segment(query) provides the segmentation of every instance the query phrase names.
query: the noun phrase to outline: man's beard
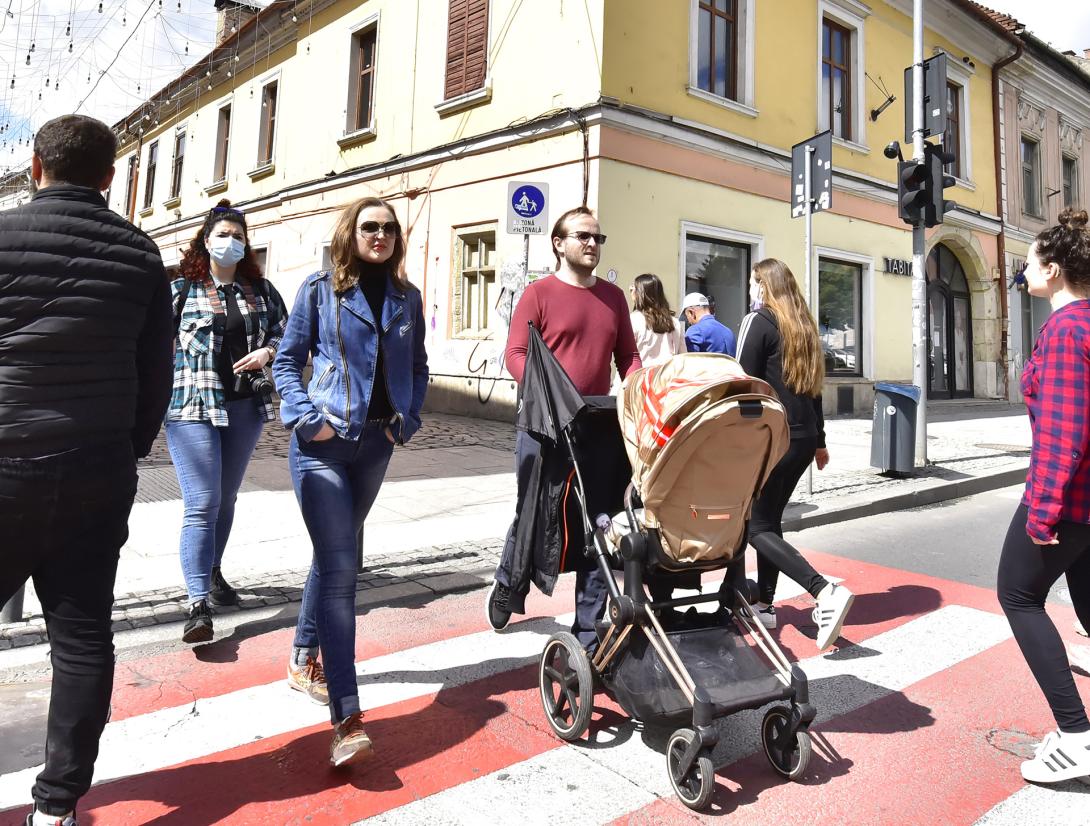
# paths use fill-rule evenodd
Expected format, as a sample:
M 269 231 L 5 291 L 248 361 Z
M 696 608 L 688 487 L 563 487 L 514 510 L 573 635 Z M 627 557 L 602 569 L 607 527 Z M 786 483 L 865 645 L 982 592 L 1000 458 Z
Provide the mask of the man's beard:
M 585 278 L 590 277 L 597 265 L 598 261 L 596 260 L 590 266 L 584 262 L 585 255 L 581 252 L 573 256 L 565 254 L 564 258 L 565 262 L 569 268 L 578 275 Z

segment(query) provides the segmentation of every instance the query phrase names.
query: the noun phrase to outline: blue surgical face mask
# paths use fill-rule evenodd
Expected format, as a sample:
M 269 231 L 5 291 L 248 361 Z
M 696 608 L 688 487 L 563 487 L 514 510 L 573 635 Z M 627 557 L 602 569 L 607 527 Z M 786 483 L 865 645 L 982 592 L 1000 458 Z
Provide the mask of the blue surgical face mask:
M 218 265 L 226 267 L 237 264 L 243 257 L 245 253 L 245 243 L 231 236 L 218 236 L 209 239 L 207 244 L 210 256 Z

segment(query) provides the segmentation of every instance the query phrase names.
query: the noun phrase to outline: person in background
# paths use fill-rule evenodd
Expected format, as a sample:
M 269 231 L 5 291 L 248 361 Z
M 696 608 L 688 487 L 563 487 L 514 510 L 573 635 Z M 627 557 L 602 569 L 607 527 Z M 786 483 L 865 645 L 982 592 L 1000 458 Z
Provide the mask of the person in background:
M 686 352 L 685 337 L 679 320 L 675 318 L 665 296 L 662 283 L 656 274 L 646 273 L 636 277 L 630 289 L 633 308 L 630 319 L 642 366 L 646 367 L 664 363 L 674 355 Z
M 777 627 L 773 602 L 780 571 L 805 588 L 818 601 L 812 616 L 817 627 L 816 641 L 819 651 L 828 648 L 837 638 L 855 596 L 845 587 L 830 583 L 809 564 L 799 551 L 783 539 L 782 516 L 796 485 L 812 460 L 821 471 L 830 460 L 825 441 L 821 391 L 824 378 L 824 359 L 817 328 L 791 270 L 777 259 L 766 259 L 754 265 L 749 286 L 753 310 L 741 321 L 738 360 L 745 373 L 770 383 L 785 409 L 790 429 L 790 447 L 773 470 L 753 506 L 749 527 L 749 541 L 758 554 L 758 600 L 754 614 L 769 629 Z
M 690 352 L 704 352 L 719 353 L 734 357 L 736 352 L 736 341 L 734 333 L 715 318 L 711 311 L 709 299 L 702 293 L 694 292 L 686 295 L 683 300 L 682 311 L 689 325 L 685 333 L 686 348 Z
M 47 721 L 44 765 L 31 789 L 35 810 L 25 818 L 29 826 L 76 826 L 76 803 L 90 788 L 101 735 L 108 719 L 114 674 L 114 652 L 111 616 L 120 550 L 128 538 L 127 522 L 137 489 L 136 459 L 149 455 L 170 396 L 171 323 L 168 281 L 157 246 L 147 235 L 109 208 L 101 193 L 112 185 L 117 142 L 109 126 L 88 116 L 66 115 L 44 123 L 35 134 L 30 172 L 38 189 L 28 203 L 0 214 L 0 469 L 0 606 L 7 602 L 30 578 L 40 601 L 48 632 L 52 682 Z
M 333 269 L 309 275 L 299 290 L 273 372 L 281 400 L 281 419 L 292 432 L 288 462 L 296 496 L 313 545 L 312 565 L 305 587 L 288 669 L 288 683 L 317 702 L 328 703 L 334 732 L 329 759 L 335 768 L 364 758 L 372 753 L 372 743 L 364 729 L 355 670 L 357 537 L 377 496 L 395 445 L 404 445 L 417 431 L 429 377 L 421 294 L 401 272 L 407 244 L 392 206 L 376 198 L 364 198 L 345 207 L 336 224 L 330 250 Z M 309 356 L 314 370 L 308 386 L 301 377 Z
M 1076 614 L 1083 627 L 1090 627 L 1090 346 L 1090 235 L 1087 211 L 1066 208 L 1060 215 L 1058 224 L 1039 233 L 1027 254 L 1025 274 L 1029 294 L 1049 300 L 1053 311 L 1041 329 L 1022 376 L 1021 387 L 1031 422 L 1032 448 L 1024 495 L 1010 523 L 999 560 L 997 594 L 1017 643 L 1047 701 L 1057 725 L 1038 746 L 1034 758 L 1021 763 L 1021 774 L 1027 782 L 1048 783 L 1090 776 L 1090 721 L 1073 679 L 1069 659 L 1087 668 L 1086 645 L 1073 646 L 1068 657 L 1057 629 L 1045 610 L 1045 601 L 1058 578 L 1065 575 Z
M 283 299 L 262 273 L 250 248 L 245 215 L 222 200 L 209 213 L 181 259 L 180 276 L 172 282 L 175 325 L 174 391 L 166 418 L 167 443 L 182 493 L 184 510 L 180 542 L 181 565 L 189 599 L 189 613 L 181 638 L 187 643 L 208 642 L 213 636 L 211 605 L 230 605 L 239 601 L 236 591 L 225 581 L 220 566 L 233 523 L 237 493 L 265 422 L 274 418 L 273 385 L 262 371 L 274 355 L 284 331 L 287 315 Z

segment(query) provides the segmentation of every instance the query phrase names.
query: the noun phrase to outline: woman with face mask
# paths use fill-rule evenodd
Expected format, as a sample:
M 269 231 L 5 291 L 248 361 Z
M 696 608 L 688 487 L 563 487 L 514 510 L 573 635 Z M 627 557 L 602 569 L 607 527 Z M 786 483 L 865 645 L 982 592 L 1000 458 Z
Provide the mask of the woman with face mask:
M 166 438 L 183 497 L 184 509 L 180 546 L 181 563 L 189 600 L 189 615 L 183 631 L 183 642 L 198 643 L 213 639 L 213 622 L 209 605 L 233 605 L 239 598 L 219 570 L 231 528 L 238 489 L 265 422 L 274 418 L 273 385 L 263 371 L 275 353 L 285 329 L 287 313 L 282 297 L 263 275 L 250 248 L 245 217 L 225 199 L 212 209 L 183 255 L 178 278 L 172 282 L 175 332 L 174 391 L 165 422 Z

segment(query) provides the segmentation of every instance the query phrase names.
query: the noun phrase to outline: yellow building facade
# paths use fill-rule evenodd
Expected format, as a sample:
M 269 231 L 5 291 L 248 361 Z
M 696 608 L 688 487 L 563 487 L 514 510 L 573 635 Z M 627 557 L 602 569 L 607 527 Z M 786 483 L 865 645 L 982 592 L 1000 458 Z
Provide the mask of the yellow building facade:
M 110 204 L 149 231 L 173 266 L 212 205 L 226 197 L 245 211 L 266 271 L 289 302 L 307 274 L 328 265 L 328 245 L 339 209 L 362 195 L 388 198 L 407 232 L 407 274 L 423 292 L 432 375 L 429 406 L 483 415 L 507 416 L 516 391 L 501 362 L 511 304 L 524 284 L 524 237 L 507 232 L 509 181 L 547 183 L 551 218 L 583 202 L 597 210 L 608 238 L 598 273 L 624 286 L 643 271 L 659 274 L 675 307 L 686 291 L 710 292 L 721 320 L 736 329 L 748 304 L 748 267 L 764 256 L 782 257 L 801 280 L 805 269 L 802 221 L 790 219 L 790 147 L 829 127 L 835 131 L 832 208 L 814 217 L 813 295 L 830 373 L 825 402 L 828 412 L 868 409 L 873 380 L 911 378 L 911 290 L 900 262 L 910 257 L 910 232 L 896 214 L 895 164 L 881 154 L 889 140 L 904 139 L 903 70 L 911 61 L 911 2 L 901 0 L 609 0 L 521 2 L 514 0 L 375 0 L 347 2 L 277 0 L 259 13 L 219 0 L 235 25 L 213 52 L 116 126 L 122 142 Z M 956 261 L 962 278 L 951 286 L 931 369 L 951 395 L 997 396 L 1002 388 L 990 68 L 1009 47 L 959 2 L 930 2 L 926 53 L 948 52 L 960 183 L 951 196 L 963 207 L 928 236 L 937 281 Z M 530 273 L 548 272 L 554 263 L 547 237 L 532 236 L 527 246 Z

